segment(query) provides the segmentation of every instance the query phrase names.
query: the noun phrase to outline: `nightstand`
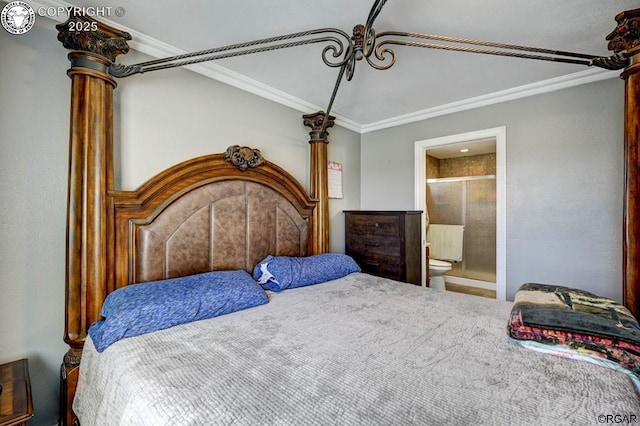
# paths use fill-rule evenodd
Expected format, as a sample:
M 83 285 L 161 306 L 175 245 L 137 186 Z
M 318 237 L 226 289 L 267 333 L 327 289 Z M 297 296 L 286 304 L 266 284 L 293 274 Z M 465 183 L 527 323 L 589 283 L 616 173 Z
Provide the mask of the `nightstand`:
M 0 384 L 2 388 L 0 395 L 0 426 L 5 426 L 26 425 L 29 420 L 33 417 L 33 411 L 30 380 L 29 375 L 27 358 L 9 363 L 0 365 Z

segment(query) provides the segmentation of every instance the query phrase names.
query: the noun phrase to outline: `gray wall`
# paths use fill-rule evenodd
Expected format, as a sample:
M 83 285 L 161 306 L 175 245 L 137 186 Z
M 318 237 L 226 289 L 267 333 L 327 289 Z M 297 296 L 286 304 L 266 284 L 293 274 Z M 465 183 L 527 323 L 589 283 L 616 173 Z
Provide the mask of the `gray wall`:
M 59 367 L 67 347 L 62 341 L 64 326 L 65 229 L 67 183 L 70 79 L 64 74 L 69 67 L 67 52 L 57 40 L 53 21 L 39 17 L 35 27 L 25 35 L 15 36 L 0 30 L 0 96 L 1 102 L 0 127 L 2 134 L 0 141 L 0 302 L 0 363 L 25 357 L 29 358 L 36 416 L 31 425 L 53 425 L 58 417 Z M 219 83 L 186 70 L 173 70 L 121 80 L 115 93 L 116 143 L 116 180 L 119 188 L 132 189 L 168 166 L 198 155 L 221 152 L 232 144 L 247 145 L 261 149 L 266 158 L 289 170 L 305 187 L 309 185 L 309 130 L 302 125 L 302 113 Z M 344 251 L 344 243 L 342 209 L 356 209 L 360 203 L 360 135 L 336 126 L 331 131 L 328 159 L 344 163 L 345 199 L 330 201 L 332 251 Z M 129 63 L 142 57 L 132 52 L 122 60 Z
M 362 135 L 362 192 L 362 209 L 414 209 L 414 141 L 502 126 L 507 128 L 507 224 L 507 299 L 511 300 L 518 286 L 526 281 L 575 286 L 621 300 L 623 161 L 623 115 L 624 83 L 616 78 L 600 82 L 436 118 Z
M 69 93 L 70 81 L 65 72 L 68 67 L 65 50 L 57 40 L 50 20 L 38 19 L 34 28 L 22 36 L 12 36 L 4 30 L 0 30 L 0 48 L 3 58 L 0 62 L 0 130 L 0 272 L 0 363 L 28 357 L 36 416 L 32 424 L 54 425 L 57 416 L 60 363 L 67 348 L 63 341 L 64 310 L 65 238 L 69 119 Z

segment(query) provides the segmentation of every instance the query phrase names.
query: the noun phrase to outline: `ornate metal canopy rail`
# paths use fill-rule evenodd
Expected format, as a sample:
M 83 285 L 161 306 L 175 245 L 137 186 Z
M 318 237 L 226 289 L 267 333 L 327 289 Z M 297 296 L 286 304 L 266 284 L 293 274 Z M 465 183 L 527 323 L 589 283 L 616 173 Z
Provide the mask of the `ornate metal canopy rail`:
M 131 65 L 111 64 L 108 73 L 115 77 L 126 77 L 131 75 L 164 69 L 185 66 L 203 62 L 312 44 L 327 43 L 322 52 L 322 60 L 329 67 L 340 68 L 326 111 L 326 117 L 329 116 L 342 79 L 351 80 L 354 74 L 356 61 L 364 59 L 372 67 L 379 70 L 390 69 L 396 62 L 396 53 L 390 46 L 405 46 L 494 55 L 593 66 L 611 70 L 618 70 L 629 66 L 630 60 L 626 50 L 617 47 L 625 44 L 619 42 L 621 31 L 615 31 L 607 36 L 614 54 L 608 57 L 540 48 L 413 32 L 391 31 L 376 33 L 373 26 L 387 0 L 375 0 L 369 14 L 365 25 L 355 25 L 351 38 L 345 31 L 334 28 L 323 28 L 219 47 Z M 325 135 L 327 121 L 326 118 L 320 130 L 320 137 Z M 441 44 L 429 42 L 424 40 L 433 40 L 447 43 Z
M 109 73 L 115 77 L 125 77 L 136 74 L 158 70 L 190 65 L 198 63 L 233 57 L 294 47 L 318 43 L 329 43 L 322 51 L 323 62 L 329 67 L 342 67 L 353 55 L 354 45 L 349 35 L 341 30 L 333 28 L 323 28 L 235 44 L 149 61 L 131 65 L 112 64 L 109 69 Z
M 387 46 L 391 45 L 408 46 L 503 56 L 577 64 L 589 66 L 596 66 L 608 69 L 621 69 L 628 65 L 628 58 L 624 52 L 607 58 L 586 54 L 508 44 L 445 36 L 411 32 L 385 31 L 373 36 L 375 40 L 374 46 L 375 58 L 382 63 L 376 63 L 371 59 L 371 55 L 367 56 L 367 61 L 373 68 L 382 70 L 390 68 L 395 62 L 395 52 Z M 451 44 L 437 44 L 417 40 L 433 40 L 447 42 Z

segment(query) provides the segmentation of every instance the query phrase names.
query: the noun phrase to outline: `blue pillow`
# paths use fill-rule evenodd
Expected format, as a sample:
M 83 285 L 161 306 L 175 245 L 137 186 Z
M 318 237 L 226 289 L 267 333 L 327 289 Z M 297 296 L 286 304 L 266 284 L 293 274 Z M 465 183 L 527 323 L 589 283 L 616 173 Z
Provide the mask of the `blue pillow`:
M 268 256 L 254 268 L 253 275 L 254 279 L 267 290 L 278 292 L 285 289 L 299 287 L 316 284 L 340 278 L 354 272 L 361 272 L 360 268 L 350 256 L 344 254 L 327 253 L 304 257 Z
M 92 324 L 88 332 L 97 350 L 101 352 L 112 344 L 123 338 L 140 335 L 190 322 L 219 316 L 247 308 L 268 303 L 268 297 L 264 291 L 245 270 L 236 271 L 217 271 L 177 278 L 129 285 L 116 290 L 108 295 L 103 304 L 101 314 L 105 319 Z

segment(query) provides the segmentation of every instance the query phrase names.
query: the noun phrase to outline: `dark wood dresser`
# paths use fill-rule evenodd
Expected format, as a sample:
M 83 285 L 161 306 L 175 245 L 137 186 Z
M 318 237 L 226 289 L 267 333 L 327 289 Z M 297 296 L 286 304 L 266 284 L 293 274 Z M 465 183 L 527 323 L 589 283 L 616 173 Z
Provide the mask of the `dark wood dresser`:
M 413 284 L 421 285 L 421 243 L 422 239 L 421 224 L 421 211 L 351 211 L 345 211 L 345 234 L 346 254 L 354 258 L 363 271 L 367 273 Z

